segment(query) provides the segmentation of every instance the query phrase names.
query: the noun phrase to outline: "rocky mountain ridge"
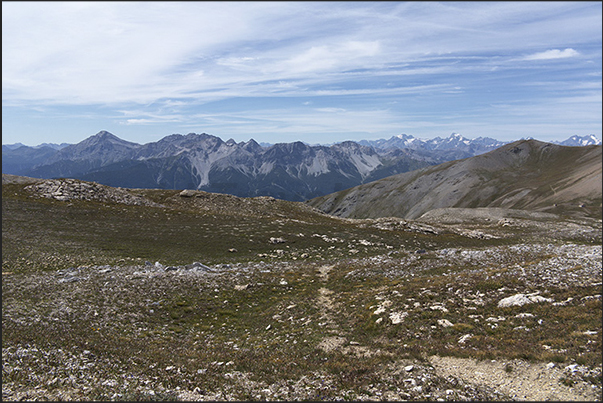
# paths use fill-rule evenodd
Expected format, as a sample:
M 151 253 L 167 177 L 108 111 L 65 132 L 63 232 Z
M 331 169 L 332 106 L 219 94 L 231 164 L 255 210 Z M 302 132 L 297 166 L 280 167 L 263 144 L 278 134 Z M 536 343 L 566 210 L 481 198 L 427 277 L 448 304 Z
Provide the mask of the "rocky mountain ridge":
M 397 152 L 389 154 L 378 154 L 373 148 L 360 145 L 354 142 L 345 142 L 330 146 L 310 146 L 301 142 L 276 144 L 266 149 L 253 140 L 237 143 L 233 139 L 225 142 L 218 137 L 205 134 L 170 135 L 157 142 L 140 145 L 122 140 L 108 132 L 103 131 L 77 144 L 61 149 L 42 162 L 20 174 L 27 176 L 43 178 L 71 177 L 112 186 L 175 189 L 195 189 L 249 197 L 260 196 L 270 196 L 288 200 L 300 201 L 398 173 L 437 163 L 440 159 L 413 152 Z
M 169 135 L 156 142 L 141 144 L 125 141 L 105 130 L 77 144 L 65 146 L 52 144 L 38 147 L 21 147 L 3 146 L 3 173 L 43 178 L 69 177 L 120 187 L 179 189 L 195 189 L 247 197 L 270 196 L 287 200 L 302 201 L 377 180 L 392 175 L 410 171 L 428 166 L 481 154 L 506 144 L 490 138 L 468 139 L 456 133 L 445 139 L 437 138 L 425 141 L 406 135 L 393 136 L 390 140 L 364 141 L 357 142 L 347 141 L 328 146 L 312 146 L 302 142 L 281 143 L 263 147 L 254 140 L 238 143 L 231 139 L 225 142 L 218 137 L 206 134 Z M 565 141 L 583 145 L 597 140 L 575 136 Z

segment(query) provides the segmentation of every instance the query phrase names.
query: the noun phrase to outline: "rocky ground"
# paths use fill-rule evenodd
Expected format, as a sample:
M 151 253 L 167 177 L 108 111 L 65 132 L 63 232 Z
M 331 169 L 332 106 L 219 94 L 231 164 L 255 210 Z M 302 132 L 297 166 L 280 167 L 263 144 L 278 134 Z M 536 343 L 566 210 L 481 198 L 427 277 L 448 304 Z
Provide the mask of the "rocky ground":
M 93 201 L 73 197 L 90 189 L 73 181 L 37 183 L 13 180 L 6 187 L 3 176 L 2 400 L 593 400 L 602 400 L 601 333 L 602 294 L 601 221 L 510 211 L 440 211 L 416 221 L 395 219 L 355 220 L 328 218 L 305 207 L 266 198 L 241 199 L 198 192 L 156 192 L 97 188 Z M 145 241 L 169 245 L 162 253 L 147 249 L 145 243 L 129 242 L 135 233 L 92 251 L 102 237 L 115 237 L 133 226 L 146 233 Z M 228 243 L 206 242 L 204 237 L 194 238 L 205 224 Z M 178 246 L 192 237 L 199 253 L 190 255 Z M 182 230 L 187 225 L 197 229 L 178 239 L 174 228 Z M 65 215 L 73 218 L 62 226 L 56 222 Z

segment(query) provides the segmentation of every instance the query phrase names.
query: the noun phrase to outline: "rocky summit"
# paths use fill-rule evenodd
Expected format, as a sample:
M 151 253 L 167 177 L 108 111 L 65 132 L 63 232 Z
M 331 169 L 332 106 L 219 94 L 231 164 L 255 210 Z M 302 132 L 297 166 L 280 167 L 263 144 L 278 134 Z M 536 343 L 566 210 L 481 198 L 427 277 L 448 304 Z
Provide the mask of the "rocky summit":
M 602 397 L 602 259 L 602 224 L 600 216 L 492 207 L 434 209 L 416 219 L 399 217 L 353 218 L 331 216 L 306 204 L 267 197 L 244 198 L 192 189 L 116 188 L 76 179 L 42 179 L 2 175 L 2 312 L 3 400 L 185 400 L 436 400 L 561 400 L 600 401 Z

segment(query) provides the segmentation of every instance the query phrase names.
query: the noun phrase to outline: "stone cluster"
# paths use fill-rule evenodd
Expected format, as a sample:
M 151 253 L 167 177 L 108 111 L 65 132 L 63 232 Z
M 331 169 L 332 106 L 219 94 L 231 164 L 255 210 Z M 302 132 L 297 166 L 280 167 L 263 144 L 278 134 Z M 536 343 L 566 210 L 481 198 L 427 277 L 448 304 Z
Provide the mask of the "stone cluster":
M 25 189 L 34 193 L 41 197 L 50 198 L 62 201 L 79 200 L 113 202 L 131 205 L 160 206 L 158 204 L 144 198 L 144 197 L 130 193 L 130 191 L 122 188 L 114 188 L 102 185 L 92 182 L 87 182 L 71 179 L 49 179 L 27 186 Z

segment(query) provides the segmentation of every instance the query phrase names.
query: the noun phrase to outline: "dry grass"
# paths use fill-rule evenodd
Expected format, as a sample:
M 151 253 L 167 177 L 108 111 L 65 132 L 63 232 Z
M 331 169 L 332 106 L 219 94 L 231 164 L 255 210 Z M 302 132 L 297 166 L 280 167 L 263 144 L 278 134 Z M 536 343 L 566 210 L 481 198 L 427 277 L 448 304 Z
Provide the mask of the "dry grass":
M 432 355 L 577 364 L 587 369 L 580 378 L 568 376 L 566 382 L 588 382 L 601 397 L 601 223 L 596 221 L 570 233 L 531 236 L 529 229 L 493 228 L 501 238 L 475 239 L 441 228 L 439 235 L 401 229 L 381 229 L 384 223 L 343 221 L 314 212 L 299 204 L 265 199 L 241 200 L 233 197 L 179 198 L 176 191 L 136 191 L 165 206 L 160 208 L 91 202 L 63 202 L 32 197 L 18 185 L 3 185 L 3 277 L 2 294 L 3 400 L 31 399 L 94 400 L 225 400 L 415 399 L 496 400 L 508 398 L 485 385 L 471 385 L 438 375 L 427 359 Z M 520 307 L 498 308 L 499 300 L 515 293 L 536 293 L 557 303 L 536 303 Z M 329 352 L 320 347 L 326 337 L 341 341 Z M 271 243 L 269 239 L 281 237 L 285 243 Z M 412 374 L 402 368 L 414 364 Z M 196 261 L 210 267 L 191 266 Z

